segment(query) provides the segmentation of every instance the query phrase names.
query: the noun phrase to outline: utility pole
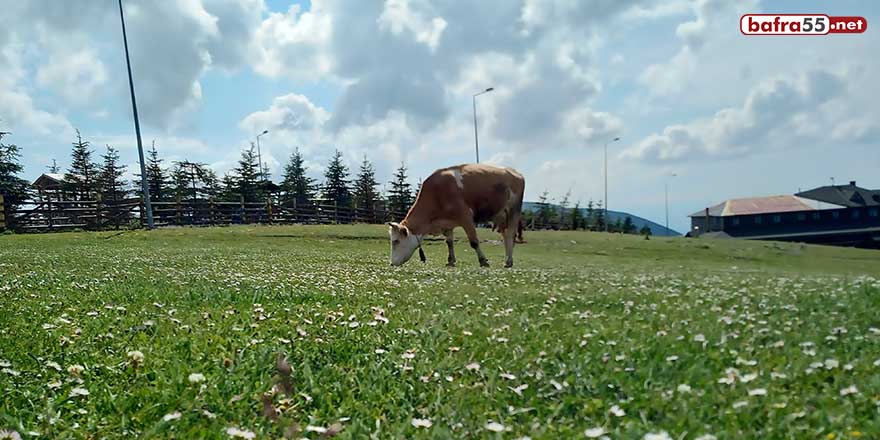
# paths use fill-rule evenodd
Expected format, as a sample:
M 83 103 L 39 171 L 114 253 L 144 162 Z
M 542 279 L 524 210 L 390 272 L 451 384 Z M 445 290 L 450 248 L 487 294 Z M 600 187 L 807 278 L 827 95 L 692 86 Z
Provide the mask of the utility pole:
M 262 160 L 261 156 L 260 137 L 266 134 L 268 134 L 268 130 L 264 130 L 264 131 L 256 136 L 257 146 L 258 152 L 259 170 L 261 178 L 261 182 L 265 182 L 265 174 Z
M 474 125 L 475 139 L 476 163 L 480 162 L 479 156 L 478 135 L 477 126 L 476 103 L 476 97 L 482 94 L 490 92 L 494 90 L 492 86 L 483 91 L 475 94 L 472 96 L 473 108 Z
M 147 226 L 148 229 L 154 229 L 154 222 L 150 196 L 146 170 L 138 115 L 136 101 L 135 89 L 134 89 L 126 31 L 124 19 L 124 13 L 122 4 L 122 0 L 118 0 L 125 52 L 132 105 L 139 157 L 141 174 L 141 183 L 146 214 Z
M 603 202 L 604 214 L 605 232 L 608 232 L 609 228 L 608 226 L 609 222 L 608 213 L 608 144 L 611 142 L 616 142 L 620 140 L 620 137 L 616 137 L 611 141 L 606 141 L 604 145 L 604 204 Z
M 665 222 L 666 234 L 670 233 L 669 232 L 669 212 L 668 197 L 668 193 L 669 179 L 667 179 L 665 183 Z M 669 177 L 675 177 L 678 175 L 674 173 Z

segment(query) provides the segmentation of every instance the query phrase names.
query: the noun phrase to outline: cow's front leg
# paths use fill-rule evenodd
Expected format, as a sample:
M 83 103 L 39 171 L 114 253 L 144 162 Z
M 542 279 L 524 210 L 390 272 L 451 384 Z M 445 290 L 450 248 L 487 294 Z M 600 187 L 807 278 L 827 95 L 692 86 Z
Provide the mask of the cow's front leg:
M 454 240 L 453 231 L 451 228 L 450 230 L 444 231 L 444 233 L 448 250 L 448 260 L 447 267 L 455 267 L 456 263 L 456 258 L 454 252 Z
M 480 266 L 485 267 L 489 267 L 489 263 L 487 259 L 480 248 L 475 226 L 472 220 L 468 219 L 468 220 L 464 222 L 463 227 L 468 238 L 471 246 L 477 254 L 479 261 Z

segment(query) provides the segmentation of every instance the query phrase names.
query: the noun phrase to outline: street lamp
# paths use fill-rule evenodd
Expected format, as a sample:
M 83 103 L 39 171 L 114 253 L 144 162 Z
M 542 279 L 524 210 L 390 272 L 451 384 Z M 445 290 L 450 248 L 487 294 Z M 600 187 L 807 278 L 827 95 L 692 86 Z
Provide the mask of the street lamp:
M 666 234 L 670 233 L 669 232 L 669 218 L 668 195 L 668 190 L 669 178 L 665 182 L 665 220 Z M 676 177 L 677 175 L 676 173 L 672 173 L 670 177 Z
M 259 170 L 262 181 L 265 181 L 265 175 L 261 156 L 260 137 L 264 135 L 268 134 L 268 130 L 264 130 L 264 131 L 256 136 L 258 152 Z
M 476 97 L 483 94 L 493 91 L 494 89 L 492 86 L 482 91 L 473 95 L 473 109 L 474 121 L 475 141 L 476 159 L 476 163 L 479 163 L 479 151 L 478 140 L 477 127 L 476 104 Z
M 128 75 L 133 112 L 133 116 L 135 127 L 141 174 L 141 183 L 144 200 L 145 211 L 148 229 L 154 229 L 154 224 L 153 215 L 145 165 L 143 149 L 137 109 L 135 92 L 132 75 L 127 39 L 122 2 L 122 0 L 118 0 L 120 15 Z
M 620 140 L 620 137 L 616 137 L 610 141 L 606 141 L 604 145 L 604 178 L 605 182 L 604 187 L 604 208 L 605 232 L 608 232 L 608 225 L 609 221 L 608 214 L 608 169 L 607 167 L 608 163 L 607 159 L 608 155 L 608 144 L 612 142 L 616 142 Z

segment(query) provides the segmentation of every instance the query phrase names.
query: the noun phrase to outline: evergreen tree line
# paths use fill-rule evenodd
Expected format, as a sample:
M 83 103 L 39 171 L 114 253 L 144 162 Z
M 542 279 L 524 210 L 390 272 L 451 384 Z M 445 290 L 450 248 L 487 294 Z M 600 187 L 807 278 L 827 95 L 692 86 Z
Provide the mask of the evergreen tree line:
M 408 171 L 404 163 L 396 170 L 388 192 L 382 195 L 373 165 L 365 155 L 355 176 L 351 174 L 343 159 L 342 153 L 337 150 L 328 163 L 321 183 L 308 175 L 308 165 L 299 149 L 295 150 L 283 168 L 280 183 L 272 182 L 267 170 L 261 168 L 253 145 L 243 151 L 236 167 L 221 177 L 206 164 L 184 160 L 167 163 L 161 158 L 154 142 L 147 154 L 145 168 L 147 183 L 152 200 L 159 202 L 181 202 L 211 199 L 222 201 L 264 202 L 270 196 L 278 197 L 281 203 L 288 206 L 301 206 L 322 203 L 365 210 L 370 215 L 374 215 L 377 204 L 384 201 L 386 210 L 400 215 L 406 212 L 414 201 L 416 189 L 409 182 Z M 80 201 L 99 199 L 106 203 L 119 202 L 140 194 L 141 174 L 132 182 L 125 180 L 126 166 L 120 162 L 119 151 L 110 146 L 98 157 L 89 142 L 77 130 L 77 139 L 72 145 L 70 166 L 64 172 L 64 192 L 67 198 Z M 20 150 L 18 146 L 0 142 L 0 191 L 5 197 L 7 210 L 13 210 L 31 197 L 28 182 L 18 177 L 23 170 L 20 161 Z M 51 173 L 61 174 L 59 167 L 54 164 L 47 170 Z
M 551 202 L 549 192 L 545 190 L 539 198 L 536 209 L 524 212 L 523 215 L 525 223 L 535 228 L 553 229 L 605 231 L 607 222 L 601 201 L 595 202 L 590 198 L 584 210 L 579 200 L 570 208 L 571 194 L 569 190 L 556 205 Z M 613 222 L 607 224 L 607 231 L 612 232 L 647 235 L 652 235 L 652 230 L 646 225 L 638 230 L 629 215 L 622 220 L 618 218 Z
M 279 185 L 272 182 L 267 170 L 261 169 L 254 146 L 243 151 L 236 167 L 220 177 L 205 164 L 183 160 L 166 165 L 154 143 L 147 153 L 145 168 L 151 199 L 158 202 L 182 202 L 202 200 L 264 202 L 270 195 L 278 197 L 284 206 L 305 206 L 321 203 L 361 209 L 374 216 L 377 203 L 384 202 L 386 210 L 402 216 L 413 203 L 417 189 L 410 184 L 406 166 L 402 164 L 396 171 L 386 194 L 380 193 L 373 165 L 365 155 L 354 177 L 344 162 L 342 154 L 337 149 L 326 167 L 322 184 L 308 175 L 308 167 L 302 154 L 297 148 L 284 166 Z M 101 200 L 108 204 L 140 195 L 140 173 L 135 182 L 125 181 L 126 166 L 120 162 L 119 152 L 108 144 L 97 162 L 90 143 L 77 131 L 76 141 L 72 143 L 71 164 L 64 174 L 64 192 L 74 200 Z M 555 207 L 551 202 L 548 190 L 539 197 L 536 210 L 523 212 L 525 225 L 539 228 L 605 231 L 606 223 L 602 202 L 589 201 L 583 211 L 579 201 L 570 207 L 570 190 Z M 28 182 L 18 177 L 24 171 L 20 161 L 20 148 L 14 144 L 5 144 L 2 139 L 9 133 L 0 132 L 0 194 L 4 195 L 7 214 L 31 198 Z M 611 232 L 652 234 L 647 225 L 638 231 L 629 216 L 606 225 Z M 59 168 L 54 163 L 49 173 L 59 173 Z

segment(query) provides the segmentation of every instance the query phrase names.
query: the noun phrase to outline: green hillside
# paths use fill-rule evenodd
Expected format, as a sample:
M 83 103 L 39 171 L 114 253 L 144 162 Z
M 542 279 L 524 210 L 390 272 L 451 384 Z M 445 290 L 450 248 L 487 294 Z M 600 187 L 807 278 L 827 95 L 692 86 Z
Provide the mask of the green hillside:
M 458 243 L 458 268 L 446 268 L 446 245 L 437 239 L 426 242 L 427 264 L 415 260 L 400 268 L 389 267 L 387 231 L 379 226 L 258 226 L 147 231 L 0 236 L 0 429 L 15 430 L 25 438 L 208 438 L 255 437 L 422 438 L 635 438 L 666 432 L 670 438 L 879 438 L 880 429 L 880 252 L 760 242 L 641 237 L 585 232 L 526 232 L 527 243 L 516 247 L 514 270 L 501 269 L 503 246 L 491 240 L 482 244 L 493 266 L 482 270 L 465 240 Z M 484 241 L 499 237 L 481 230 Z

